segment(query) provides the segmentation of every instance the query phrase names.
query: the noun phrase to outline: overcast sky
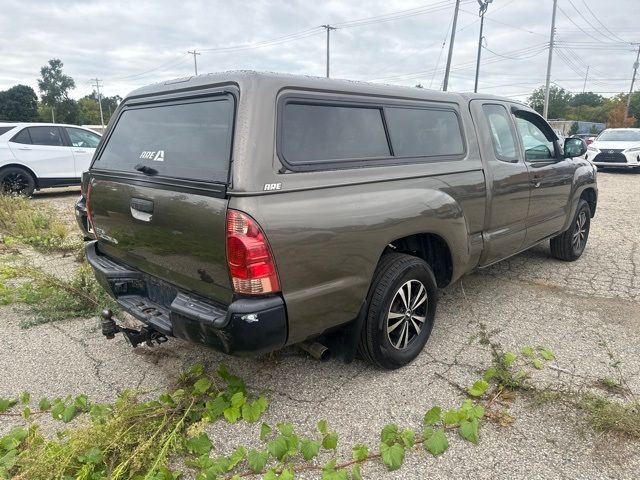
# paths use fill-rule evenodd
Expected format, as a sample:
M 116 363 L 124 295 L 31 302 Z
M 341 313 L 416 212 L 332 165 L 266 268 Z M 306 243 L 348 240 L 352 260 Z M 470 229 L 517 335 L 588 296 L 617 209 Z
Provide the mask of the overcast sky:
M 240 69 L 284 72 L 324 76 L 326 35 L 320 24 L 333 24 L 339 28 L 331 33 L 331 77 L 441 88 L 455 0 L 258 0 L 244 1 L 168 0 L 98 0 L 2 0 L 0 15 L 0 91 L 21 82 L 36 88 L 40 69 L 52 57 L 64 61 L 64 71 L 75 79 L 77 88 L 70 93 L 75 99 L 92 92 L 91 78 L 102 78 L 104 95 L 123 95 L 140 86 L 194 73 L 193 58 L 185 52 L 195 49 L 203 53 L 197 57 L 199 73 Z M 579 93 L 589 66 L 586 89 L 608 95 L 629 89 L 635 53 L 627 42 L 640 42 L 640 2 L 636 0 L 558 0 L 557 27 L 559 46 L 553 59 L 552 82 Z M 493 0 L 486 15 L 479 91 L 524 99 L 537 86 L 544 84 L 553 0 Z M 479 26 L 477 0 L 462 0 L 456 35 L 449 91 L 472 91 Z

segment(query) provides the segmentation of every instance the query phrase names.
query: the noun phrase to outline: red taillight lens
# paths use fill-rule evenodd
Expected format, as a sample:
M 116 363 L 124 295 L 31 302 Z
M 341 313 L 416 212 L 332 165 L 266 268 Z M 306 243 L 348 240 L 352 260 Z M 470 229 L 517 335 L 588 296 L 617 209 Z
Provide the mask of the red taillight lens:
M 87 188 L 86 197 L 86 204 L 87 218 L 89 229 L 89 233 L 93 235 L 97 240 L 97 237 L 93 222 L 93 218 L 91 202 L 92 185 L 89 181 Z
M 241 212 L 228 209 L 226 223 L 227 260 L 233 286 L 235 293 L 256 295 L 272 293 L 280 291 L 280 287 L 275 262 L 265 235 L 255 221 L 247 215 Z

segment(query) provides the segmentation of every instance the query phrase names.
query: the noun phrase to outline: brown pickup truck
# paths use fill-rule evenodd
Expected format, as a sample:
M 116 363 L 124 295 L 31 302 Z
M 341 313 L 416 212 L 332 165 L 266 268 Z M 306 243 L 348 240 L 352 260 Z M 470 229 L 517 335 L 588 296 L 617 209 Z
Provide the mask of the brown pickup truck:
M 93 240 L 86 244 L 86 253 L 99 281 L 125 310 L 144 324 L 140 331 L 120 327 L 106 311 L 102 329 L 108 337 L 121 330 L 135 343 L 180 337 L 238 355 L 265 352 L 330 334 L 344 337 L 367 360 L 383 368 L 397 368 L 410 362 L 421 352 L 434 325 L 438 288 L 445 287 L 475 269 L 483 268 L 550 239 L 551 256 L 568 262 L 578 259 L 584 250 L 597 203 L 596 168 L 582 157 L 587 149 L 581 139 L 567 139 L 562 149 L 552 129 L 533 109 L 512 100 L 478 94 L 471 95 L 307 77 L 246 72 L 233 72 L 180 79 L 135 90 L 124 100 L 101 141 L 83 185 L 83 197 L 77 206 L 80 223 Z

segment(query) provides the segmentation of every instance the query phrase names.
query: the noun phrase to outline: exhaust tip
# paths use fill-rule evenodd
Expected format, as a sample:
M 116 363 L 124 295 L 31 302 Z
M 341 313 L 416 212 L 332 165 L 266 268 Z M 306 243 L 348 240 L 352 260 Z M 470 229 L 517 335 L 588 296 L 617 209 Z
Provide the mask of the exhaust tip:
M 303 342 L 298 344 L 301 349 L 306 352 L 314 358 L 322 362 L 328 362 L 331 358 L 331 351 L 327 347 L 323 345 L 318 342 L 314 341 L 315 342 Z

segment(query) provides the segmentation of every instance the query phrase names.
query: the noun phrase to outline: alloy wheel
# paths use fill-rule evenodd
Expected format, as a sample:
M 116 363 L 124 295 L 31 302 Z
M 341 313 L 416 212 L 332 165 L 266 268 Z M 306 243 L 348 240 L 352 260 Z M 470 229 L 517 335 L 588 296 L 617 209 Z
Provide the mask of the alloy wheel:
M 386 325 L 388 340 L 394 348 L 400 350 L 406 349 L 419 335 L 424 325 L 427 313 L 428 299 L 427 291 L 424 285 L 418 280 L 409 280 L 400 287 L 393 298 L 388 312 Z
M 8 194 L 22 194 L 27 190 L 29 185 L 29 181 L 24 174 L 17 172 L 7 174 L 2 180 L 0 187 L 0 192 Z
M 586 213 L 583 209 L 577 217 L 572 238 L 572 245 L 575 251 L 579 251 L 585 241 L 587 228 L 586 229 L 587 218 Z

